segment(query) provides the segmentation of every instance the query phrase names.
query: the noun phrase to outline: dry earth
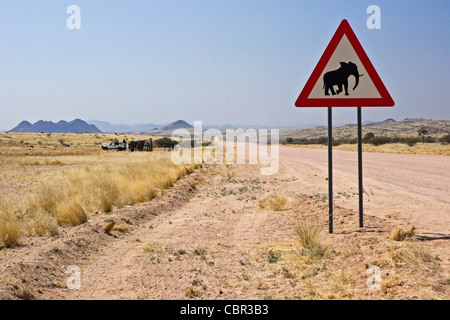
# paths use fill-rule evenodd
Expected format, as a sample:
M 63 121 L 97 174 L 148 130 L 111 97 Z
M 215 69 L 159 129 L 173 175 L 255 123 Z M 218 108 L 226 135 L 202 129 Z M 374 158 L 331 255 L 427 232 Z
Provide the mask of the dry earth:
M 87 223 L 74 228 L 63 228 L 58 236 L 24 238 L 16 248 L 0 250 L 0 299 L 448 299 L 450 281 L 448 244 L 450 239 L 449 183 L 450 167 L 449 157 L 364 153 L 365 228 L 358 228 L 357 197 L 357 157 L 355 152 L 336 151 L 334 167 L 335 195 L 335 234 L 327 234 L 327 163 L 326 150 L 280 147 L 280 172 L 273 176 L 261 176 L 258 165 L 206 166 L 183 178 L 159 197 L 150 202 L 115 210 L 109 214 L 92 213 Z M 323 257 L 309 258 L 298 239 L 297 230 L 299 222 L 318 225 L 322 229 L 319 240 L 326 249 Z M 417 238 L 402 242 L 387 240 L 393 227 L 404 227 L 416 226 Z M 259 201 L 271 195 L 285 196 L 288 201 L 283 211 L 259 207 Z M 81 289 L 67 289 L 67 266 L 76 265 L 81 269 Z M 369 289 L 367 268 L 372 265 L 380 266 L 381 288 Z M 103 227 L 113 221 L 120 227 L 109 234 L 104 232 Z

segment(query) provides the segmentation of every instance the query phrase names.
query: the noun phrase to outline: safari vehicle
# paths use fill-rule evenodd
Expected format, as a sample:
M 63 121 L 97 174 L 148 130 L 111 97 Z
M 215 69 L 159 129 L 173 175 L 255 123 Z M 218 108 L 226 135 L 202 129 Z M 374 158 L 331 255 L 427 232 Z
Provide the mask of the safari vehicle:
M 102 148 L 104 150 L 116 150 L 121 151 L 126 150 L 126 144 L 124 143 L 120 143 L 117 141 L 112 141 L 111 143 L 107 145 L 103 145 Z
M 138 151 L 149 151 L 149 152 L 153 151 L 153 142 L 151 137 L 150 139 L 146 140 L 133 140 L 129 142 L 129 148 L 131 152 Z

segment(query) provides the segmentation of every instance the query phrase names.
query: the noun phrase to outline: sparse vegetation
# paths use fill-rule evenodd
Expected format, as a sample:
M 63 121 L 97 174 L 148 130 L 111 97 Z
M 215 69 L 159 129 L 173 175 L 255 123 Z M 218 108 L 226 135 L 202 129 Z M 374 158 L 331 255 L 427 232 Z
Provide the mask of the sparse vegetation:
M 154 147 L 161 148 L 163 148 L 163 146 L 170 147 L 173 145 L 177 145 L 179 142 L 171 139 L 167 137 L 162 137 L 164 138 L 160 138 L 153 141 Z
M 440 143 L 444 145 L 446 145 L 450 143 L 450 134 L 448 134 L 444 136 L 439 139 Z
M 3 188 L 0 197 L 0 231 L 1 241 L 6 246 L 14 246 L 18 240 L 19 235 L 47 234 L 51 235 L 58 234 L 58 225 L 75 226 L 86 222 L 91 212 L 110 212 L 115 208 L 151 200 L 158 195 L 159 191 L 173 185 L 177 179 L 193 171 L 199 165 L 176 165 L 170 160 L 170 155 L 161 152 L 145 153 L 120 153 L 114 152 L 106 153 L 93 144 L 100 135 L 88 134 L 21 134 L 11 133 L 7 136 L 0 133 L 0 142 L 8 142 L 0 151 L 0 166 L 2 166 L 2 182 L 11 189 Z M 19 142 L 25 138 L 32 145 L 38 140 L 42 143 L 31 149 Z M 21 185 L 19 189 L 15 188 L 16 185 Z M 20 219 L 15 218 L 20 213 Z M 6 202 L 7 197 L 10 201 Z
M 413 250 L 409 248 L 403 247 L 396 249 L 392 254 L 392 260 L 397 263 L 404 264 L 410 267 L 414 268 L 418 268 L 422 269 L 426 268 L 426 266 L 423 260 L 418 253 Z
M 450 129 L 450 122 L 446 121 L 442 121 L 421 119 L 407 119 L 397 122 L 391 119 L 379 123 L 363 126 L 363 147 L 364 151 L 382 152 L 433 154 L 450 155 L 450 149 L 440 148 L 433 145 L 439 142 L 442 146 L 450 143 L 450 136 L 448 133 Z M 322 126 L 313 128 L 297 130 L 282 130 L 280 142 L 283 144 L 308 146 L 316 148 L 319 147 L 327 146 L 328 142 L 327 135 L 327 127 Z M 356 149 L 356 125 L 347 125 L 345 126 L 333 128 L 333 146 L 342 146 L 346 150 L 352 150 Z M 419 141 L 433 146 L 419 147 L 416 145 Z M 398 144 L 405 144 L 408 148 L 400 148 Z M 379 151 L 379 148 L 373 148 L 370 146 L 379 147 L 387 145 Z
M 13 247 L 17 244 L 19 233 L 17 221 L 14 215 L 14 210 L 12 205 L 10 201 L 2 200 L 0 198 L 0 245 L 3 245 L 7 247 Z
M 287 202 L 287 198 L 283 196 L 279 196 L 278 195 L 274 196 L 271 196 L 259 201 L 259 207 L 264 209 L 264 208 L 268 207 L 274 211 L 282 211 L 284 208 Z
M 312 224 L 308 224 L 304 222 L 300 222 L 298 226 L 297 231 L 298 238 L 303 247 L 302 255 L 306 255 L 313 260 L 320 259 L 325 255 L 326 247 L 319 241 L 319 237 L 321 229 L 318 225 Z
M 267 257 L 268 262 L 270 263 L 274 263 L 280 260 L 281 258 L 281 254 L 282 253 L 270 250 L 269 251 Z
M 425 129 L 421 129 L 417 131 L 419 137 L 421 137 L 423 143 L 425 143 L 425 139 L 427 134 L 428 134 L 428 131 Z
M 194 254 L 197 255 L 203 256 L 207 254 L 207 252 L 205 248 L 197 248 L 194 250 Z
M 151 198 L 177 179 L 176 175 L 164 181 L 171 173 L 184 174 L 193 170 L 190 166 L 173 167 L 165 162 L 170 154 L 157 151 L 152 153 L 98 152 L 86 154 L 66 136 L 66 140 L 72 147 L 56 146 L 61 154 L 19 156 L 14 162 L 0 155 L 1 177 L 1 201 L 10 200 L 10 206 L 0 210 L 0 230 L 4 225 L 6 211 L 15 223 L 17 235 L 56 234 L 61 230 L 61 236 L 50 239 L 34 238 L 24 239 L 17 250 L 6 250 L 4 246 L 13 246 L 0 241 L 0 254 L 7 279 L 21 279 L 5 283 L 11 298 L 32 298 L 49 299 L 60 296 L 85 298 L 89 297 L 102 298 L 106 291 L 69 292 L 64 283 L 50 272 L 42 276 L 45 270 L 53 270 L 54 263 L 64 266 L 84 253 L 83 267 L 101 259 L 108 262 L 102 272 L 92 275 L 88 281 L 105 287 L 110 285 L 104 274 L 120 274 L 113 286 L 132 296 L 144 299 L 152 298 L 145 293 L 152 287 L 161 298 L 190 299 L 234 299 L 238 291 L 241 298 L 293 299 L 446 299 L 449 281 L 445 241 L 437 237 L 437 241 L 416 241 L 422 237 L 414 235 L 414 228 L 392 230 L 393 223 L 407 224 L 407 216 L 397 216 L 393 219 L 381 219 L 375 215 L 367 214 L 367 228 L 357 230 L 357 211 L 336 205 L 335 234 L 326 233 L 327 209 L 325 189 L 309 190 L 295 188 L 303 182 L 285 170 L 272 177 L 251 176 L 248 167 L 211 165 L 204 176 L 193 176 L 182 183 L 183 192 L 196 194 L 191 199 L 175 190 L 165 191 L 161 201 L 128 209 L 127 204 Z M 367 280 L 376 273 L 367 273 L 367 267 L 377 265 L 380 269 L 380 288 L 369 289 Z M 356 200 L 357 193 L 350 189 L 338 189 L 334 196 L 341 201 Z M 400 147 L 409 149 L 439 147 L 439 143 L 419 143 L 413 147 L 397 144 L 382 145 L 376 148 Z M 271 202 L 276 197 L 285 198 L 281 213 L 272 212 Z M 89 224 L 78 228 L 61 228 L 85 222 L 88 218 L 92 219 Z M 189 205 L 179 207 L 180 201 L 174 194 L 190 200 Z M 47 143 L 44 138 L 41 145 L 30 152 L 42 152 Z M 20 262 L 28 251 L 32 254 L 25 261 L 22 275 Z M 310 172 L 319 180 L 323 183 L 325 176 L 319 172 Z M 79 155 L 64 153 L 69 149 L 80 149 Z M 125 259 L 117 258 L 117 252 L 123 253 Z M 152 176 L 153 183 L 141 176 Z M 308 192 L 300 195 L 292 190 Z M 393 240 L 388 240 L 391 229 Z M 375 146 L 365 143 L 365 148 Z
M 416 227 L 412 226 L 404 230 L 401 228 L 394 228 L 391 232 L 389 239 L 389 240 L 398 241 L 402 241 L 406 239 L 410 239 L 414 236 L 414 232 L 415 228 Z

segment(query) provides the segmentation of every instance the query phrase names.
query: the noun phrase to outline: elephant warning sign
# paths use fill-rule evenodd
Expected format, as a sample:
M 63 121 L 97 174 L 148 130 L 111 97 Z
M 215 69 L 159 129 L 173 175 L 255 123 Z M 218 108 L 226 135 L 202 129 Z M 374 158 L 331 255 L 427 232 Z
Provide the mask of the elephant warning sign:
M 334 107 L 393 106 L 394 102 L 350 26 L 347 20 L 343 20 L 338 28 L 297 100 L 295 104 L 298 107 Z

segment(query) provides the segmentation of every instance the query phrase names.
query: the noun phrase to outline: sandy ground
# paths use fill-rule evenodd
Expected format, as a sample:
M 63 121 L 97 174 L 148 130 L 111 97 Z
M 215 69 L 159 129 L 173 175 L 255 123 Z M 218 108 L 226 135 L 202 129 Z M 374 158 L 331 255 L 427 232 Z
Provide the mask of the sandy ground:
M 17 248 L 0 250 L 0 298 L 5 299 L 449 299 L 450 269 L 448 246 L 450 238 L 450 212 L 449 208 L 450 164 L 449 157 L 364 153 L 365 227 L 358 229 L 357 156 L 354 152 L 334 151 L 335 233 L 330 236 L 327 231 L 327 150 L 280 147 L 280 172 L 272 176 L 261 176 L 258 165 L 207 166 L 184 178 L 151 202 L 115 210 L 109 214 L 92 213 L 88 223 L 74 228 L 62 228 L 60 235 L 49 238 L 35 237 L 23 239 Z M 321 229 L 320 240 L 327 251 L 322 258 L 312 259 L 305 254 L 296 232 L 299 222 L 318 225 Z M 393 227 L 404 228 L 415 225 L 418 238 L 401 242 L 387 240 Z M 259 206 L 259 201 L 271 195 L 285 196 L 288 200 L 285 209 L 277 212 Z M 80 268 L 81 289 L 67 288 L 67 268 L 72 265 Z M 372 265 L 379 266 L 381 286 L 369 289 L 367 268 Z M 110 234 L 104 233 L 103 226 L 113 221 L 126 230 L 115 230 Z M 412 254 L 416 260 L 399 259 L 399 252 Z
M 363 153 L 363 178 L 365 195 L 364 208 L 366 213 L 395 220 L 397 216 L 401 216 L 399 222 L 412 224 L 425 232 L 450 234 L 450 159 L 445 156 L 410 155 L 398 154 L 375 153 Z M 328 173 L 327 150 L 313 149 L 306 149 L 280 148 L 280 156 L 282 162 L 291 170 L 291 174 L 304 181 L 300 186 L 305 189 L 297 191 L 309 194 L 314 193 L 328 193 L 328 182 L 324 180 Z M 358 210 L 358 195 L 354 195 L 358 190 L 358 161 L 356 152 L 333 150 L 333 186 L 337 203 L 347 208 Z M 343 194 L 352 196 L 347 200 Z

